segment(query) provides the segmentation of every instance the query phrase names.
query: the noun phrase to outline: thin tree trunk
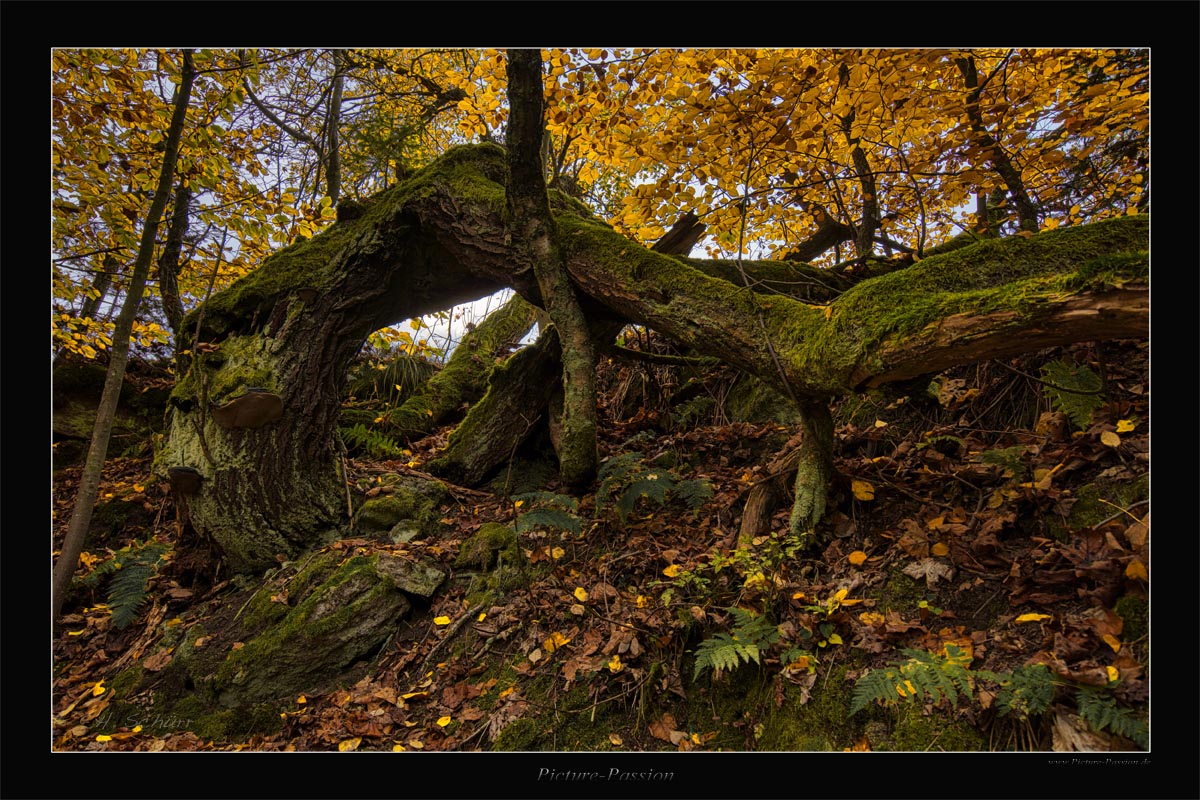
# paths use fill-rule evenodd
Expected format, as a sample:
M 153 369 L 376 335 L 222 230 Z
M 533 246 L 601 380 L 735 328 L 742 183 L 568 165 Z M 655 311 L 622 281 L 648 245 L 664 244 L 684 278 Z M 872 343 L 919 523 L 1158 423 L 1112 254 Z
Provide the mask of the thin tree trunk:
M 1039 230 L 1037 210 L 1027 192 L 1020 174 L 1005 151 L 989 132 L 984 124 L 979 108 L 979 103 L 983 88 L 979 81 L 974 57 L 955 59 L 968 91 L 966 110 L 975 144 L 985 154 L 988 161 L 1004 182 L 1017 209 L 1020 229 L 1035 233 Z
M 327 195 L 331 198 L 333 205 L 337 205 L 340 193 L 341 170 L 339 136 L 339 130 L 344 80 L 344 63 L 339 51 L 331 51 L 334 67 L 333 84 L 329 103 L 326 123 L 328 132 L 327 139 L 327 162 L 326 171 Z
M 156 192 L 146 219 L 128 292 L 114 329 L 112 353 L 91 442 L 74 508 L 62 550 L 53 570 L 53 618 L 57 620 L 80 555 L 93 512 L 128 357 L 132 328 L 150 269 L 159 222 L 165 210 L 186 118 L 186 113 L 195 74 L 191 50 L 184 50 L 181 82 L 174 97 L 174 106 Z
M 554 222 L 551 216 L 540 154 L 544 134 L 542 64 L 539 50 L 508 50 L 507 66 L 511 110 L 507 137 L 507 155 L 510 177 L 507 189 L 507 200 L 516 239 L 530 254 L 544 307 L 557 328 L 562 349 L 564 401 L 560 453 L 560 475 L 564 483 L 573 486 L 585 485 L 595 474 L 597 463 L 594 353 L 587 323 L 570 279 L 560 260 Z
M 159 289 L 164 314 L 177 344 L 179 340 L 180 328 L 184 313 L 178 287 L 178 278 L 183 241 L 188 225 L 191 190 L 181 177 L 175 192 L 175 202 L 164 248 L 158 262 Z

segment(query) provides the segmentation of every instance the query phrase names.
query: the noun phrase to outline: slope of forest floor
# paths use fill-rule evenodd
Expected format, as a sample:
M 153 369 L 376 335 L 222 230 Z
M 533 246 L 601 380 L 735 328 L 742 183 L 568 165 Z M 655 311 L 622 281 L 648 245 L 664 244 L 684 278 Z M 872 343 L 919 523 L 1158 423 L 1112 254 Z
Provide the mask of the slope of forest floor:
M 761 535 L 739 535 L 746 498 L 795 429 L 779 422 L 724 422 L 720 374 L 707 380 L 707 403 L 693 422 L 659 398 L 666 376 L 656 367 L 608 365 L 602 370 L 602 454 L 611 468 L 591 493 L 572 499 L 554 490 L 521 498 L 453 487 L 438 536 L 399 544 L 352 535 L 329 546 L 347 554 L 403 551 L 439 565 L 452 578 L 346 686 L 293 698 L 276 723 L 225 739 L 177 720 L 115 717 L 106 706 L 112 680 L 128 665 L 161 670 L 153 645 L 169 627 L 199 622 L 240 585 L 215 568 L 213 556 L 177 520 L 168 485 L 152 476 L 149 453 L 109 459 L 74 604 L 68 604 L 55 644 L 53 747 L 62 750 L 1136 750 L 1148 747 L 1148 373 L 1145 344 L 1120 343 L 1055 351 L 943 373 L 927 393 L 849 398 L 836 407 L 835 480 L 816 544 L 788 536 L 786 498 Z M 132 624 L 117 628 L 101 581 L 86 578 L 124 548 L 152 541 L 172 546 Z M 462 546 L 489 521 L 519 530 L 520 575 L 487 592 L 487 572 L 454 567 Z M 416 471 L 444 441 L 445 431 L 419 442 L 403 460 L 354 459 L 350 472 L 360 496 L 387 494 L 390 477 Z M 55 475 L 55 547 L 64 534 L 80 475 L 77 467 Z M 1103 380 L 1103 393 L 1061 394 L 1065 371 L 1052 363 L 1083 367 Z

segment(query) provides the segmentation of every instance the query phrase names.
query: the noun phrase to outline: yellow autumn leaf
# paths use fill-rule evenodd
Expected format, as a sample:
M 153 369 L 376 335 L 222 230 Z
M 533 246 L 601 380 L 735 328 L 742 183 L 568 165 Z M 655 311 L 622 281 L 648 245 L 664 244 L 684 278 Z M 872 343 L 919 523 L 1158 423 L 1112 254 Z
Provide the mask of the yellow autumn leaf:
M 852 481 L 852 491 L 856 499 L 863 501 L 868 501 L 873 499 L 875 494 L 875 487 L 869 482 L 856 479 Z
M 636 604 L 637 608 L 645 608 L 648 603 L 648 599 L 643 595 L 638 595 L 636 598 Z
M 620 659 L 619 654 L 614 654 L 607 665 L 608 669 L 613 673 L 616 673 L 622 670 L 624 666 Z
M 562 558 L 565 554 L 565 550 L 561 547 L 554 546 L 550 551 L 550 555 L 553 560 L 557 560 Z
M 1110 634 L 1105 634 L 1101 637 L 1105 643 L 1109 645 L 1114 652 L 1119 652 L 1122 645 L 1120 641 Z
M 107 742 L 112 741 L 112 736 L 102 734 L 97 736 L 95 740 L 98 742 Z
M 856 550 L 851 553 L 848 557 L 849 562 L 851 565 L 858 566 L 862 565 L 867 559 L 867 555 L 864 551 Z
M 1125 433 L 1133 431 L 1136 427 L 1136 421 L 1129 419 L 1123 419 L 1118 421 L 1116 428 L 1117 433 Z
M 477 621 L 481 622 L 487 617 L 487 613 L 485 612 L 480 612 L 477 618 Z
M 302 694 L 296 700 L 296 704 L 306 704 L 307 700 L 306 696 Z
M 406 700 L 420 697 L 424 697 L 428 695 L 428 692 L 424 691 L 416 691 L 402 694 L 400 698 Z
M 1120 675 L 1119 670 L 1115 667 L 1110 665 L 1106 667 L 1106 672 L 1108 679 L 1110 683 L 1115 682 L 1120 679 Z
M 99 681 L 93 685 L 91 692 L 92 696 L 98 696 L 104 693 L 106 689 L 103 685 L 104 681 Z
M 681 571 L 681 567 L 676 564 L 672 564 L 665 568 L 664 568 L 662 572 L 665 576 L 673 578 L 679 575 Z
M 525 500 L 518 500 L 514 501 L 514 503 L 515 508 L 519 508 L 524 504 Z
M 587 591 L 581 587 L 577 587 L 573 593 L 575 598 L 576 598 L 581 602 L 586 602 L 589 596 Z
M 543 649 L 549 652 L 553 652 L 560 647 L 568 643 L 570 639 L 559 632 L 554 632 L 543 641 Z
M 610 733 L 608 737 L 610 743 L 616 746 L 623 746 L 623 739 L 618 734 L 614 733 Z
M 341 752 L 353 751 L 358 748 L 362 741 L 361 737 L 355 737 L 353 738 L 341 741 L 338 745 L 338 751 Z
M 843 640 L 841 636 L 836 633 L 832 633 L 828 638 L 828 642 L 831 644 L 839 645 L 843 644 Z
M 1148 572 L 1146 567 L 1139 559 L 1134 559 L 1126 566 L 1125 573 L 1126 577 L 1133 580 L 1148 580 Z
M 450 624 L 451 620 L 449 616 L 443 615 L 434 618 L 435 625 L 443 626 Z
M 394 744 L 392 748 L 392 752 L 403 752 L 407 750 L 403 745 L 399 744 Z
M 944 556 L 948 554 L 950 548 L 945 543 L 937 542 L 931 546 L 931 550 L 930 551 L 933 556 Z
M 408 742 L 409 747 L 420 750 L 424 748 L 423 742 L 419 739 L 415 739 Z
M 876 419 L 873 424 L 875 428 L 882 428 L 887 427 L 889 423 L 880 419 Z
M 1121 441 L 1120 437 L 1115 433 L 1111 431 L 1103 431 L 1100 435 L 1101 442 L 1107 446 L 1115 448 L 1119 446 Z
M 1015 620 L 1015 622 L 1020 623 L 1033 622 L 1050 619 L 1052 615 L 1036 613 L 1029 613 L 1018 616 Z
M 862 612 L 859 616 L 860 621 L 867 625 L 872 626 L 883 624 L 885 622 L 885 618 L 883 614 L 876 612 Z
M 446 727 L 451 723 L 452 719 L 449 715 L 440 717 L 437 721 L 437 724 L 441 727 Z

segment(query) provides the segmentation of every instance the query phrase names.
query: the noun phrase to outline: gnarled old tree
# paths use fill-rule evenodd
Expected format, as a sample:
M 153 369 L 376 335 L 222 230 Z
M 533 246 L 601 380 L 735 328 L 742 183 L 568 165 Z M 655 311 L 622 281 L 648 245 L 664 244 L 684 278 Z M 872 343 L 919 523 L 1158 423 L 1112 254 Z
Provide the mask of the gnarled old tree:
M 852 275 L 792 261 L 691 259 L 684 255 L 699 233 L 689 219 L 657 250 L 641 246 L 542 182 L 545 131 L 537 53 L 510 56 L 508 149 L 487 143 L 457 147 L 411 177 L 371 198 L 360 214 L 279 252 L 185 320 L 184 330 L 200 329 L 199 344 L 175 390 L 168 439 L 157 460 L 185 499 L 195 528 L 215 539 L 236 569 L 259 569 L 311 546 L 345 520 L 344 478 L 334 442 L 340 397 L 348 364 L 372 330 L 507 288 L 548 311 L 555 324 L 536 342 L 493 371 L 488 394 L 473 406 L 433 470 L 460 482 L 476 483 L 507 458 L 540 418 L 550 417 L 566 483 L 586 483 L 595 464 L 591 353 L 629 322 L 648 326 L 686 348 L 720 359 L 794 398 L 803 418 L 792 520 L 794 529 L 811 529 L 823 513 L 832 460 L 831 399 L 958 365 L 1079 341 L 1146 337 L 1148 330 L 1148 215 L 1132 215 L 1009 239 L 958 240 L 942 252 L 925 247 L 923 257 L 874 262 L 867 257 L 879 220 L 860 220 L 853 238 L 859 255 Z M 847 110 L 840 135 L 856 141 L 866 134 Z

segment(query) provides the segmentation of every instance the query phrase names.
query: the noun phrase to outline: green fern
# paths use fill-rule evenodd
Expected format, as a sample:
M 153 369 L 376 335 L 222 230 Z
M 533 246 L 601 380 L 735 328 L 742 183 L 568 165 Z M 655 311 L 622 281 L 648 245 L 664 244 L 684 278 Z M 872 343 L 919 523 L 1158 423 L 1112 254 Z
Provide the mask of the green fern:
M 1012 673 L 987 674 L 1000 685 L 995 700 L 997 712 L 1002 716 L 1013 712 L 1020 720 L 1045 713 L 1053 701 L 1055 693 L 1054 674 L 1044 665 L 1036 664 L 1015 668 Z
M 671 499 L 683 501 L 693 511 L 697 509 L 712 496 L 711 486 L 703 480 L 680 480 L 678 475 L 668 469 L 656 467 L 648 467 L 642 462 L 643 454 L 639 452 L 630 452 L 609 459 L 602 467 L 599 474 L 601 483 L 596 495 L 596 504 L 598 509 L 612 504 L 623 524 L 643 499 L 662 507 Z
M 964 651 L 954 645 L 946 644 L 946 657 L 924 651 L 908 649 L 901 651 L 909 660 L 884 669 L 872 670 L 858 680 L 852 694 L 851 715 L 876 702 L 886 705 L 896 705 L 901 702 L 912 703 L 918 700 L 937 703 L 946 698 L 955 706 L 960 694 L 971 697 L 973 692 L 972 676 L 966 665 L 969 661 Z
M 368 428 L 360 422 L 351 428 L 341 428 L 340 431 L 343 438 L 349 445 L 362 451 L 369 457 L 376 458 L 397 458 L 405 455 L 403 448 L 399 445 L 395 439 Z
M 1091 423 L 1093 413 L 1105 404 L 1106 400 L 1100 392 L 1102 385 L 1101 378 L 1085 365 L 1078 365 L 1065 358 L 1045 364 L 1042 368 L 1043 377 L 1047 384 L 1044 390 L 1053 407 L 1065 413 L 1077 429 L 1086 429 Z
M 136 541 L 114 553 L 112 558 L 100 565 L 84 579 L 85 585 L 94 586 L 106 575 L 112 575 L 107 592 L 108 604 L 111 611 L 114 627 L 123 629 L 136 619 L 139 610 L 146 600 L 148 584 L 165 560 L 171 546 L 154 540 L 143 544 Z
M 1024 474 L 1025 468 L 1022 459 L 1028 448 L 1022 445 L 1012 447 L 983 451 L 978 455 L 978 460 L 983 463 L 991 464 L 1001 467 L 1004 471 L 1005 478 L 1014 478 Z
M 718 633 L 702 642 L 695 651 L 694 681 L 707 669 L 712 669 L 715 678 L 719 679 L 724 672 L 734 670 L 743 663 L 754 662 L 761 665 L 761 652 L 780 639 L 778 629 L 765 618 L 740 608 L 732 607 L 727 610 L 733 615 L 735 623 L 731 633 Z
M 1092 729 L 1098 732 L 1107 728 L 1117 735 L 1130 739 L 1143 749 L 1149 749 L 1149 732 L 1147 722 L 1131 709 L 1119 707 L 1114 697 L 1108 691 L 1093 687 L 1080 687 L 1077 697 L 1077 702 L 1079 713 Z
M 578 500 L 570 496 L 546 492 L 532 492 L 514 496 L 514 500 L 519 501 L 529 509 L 518 518 L 515 527 L 517 534 L 538 527 L 548 527 L 570 532 L 578 536 L 581 530 L 581 521 L 577 515 L 578 509 Z

